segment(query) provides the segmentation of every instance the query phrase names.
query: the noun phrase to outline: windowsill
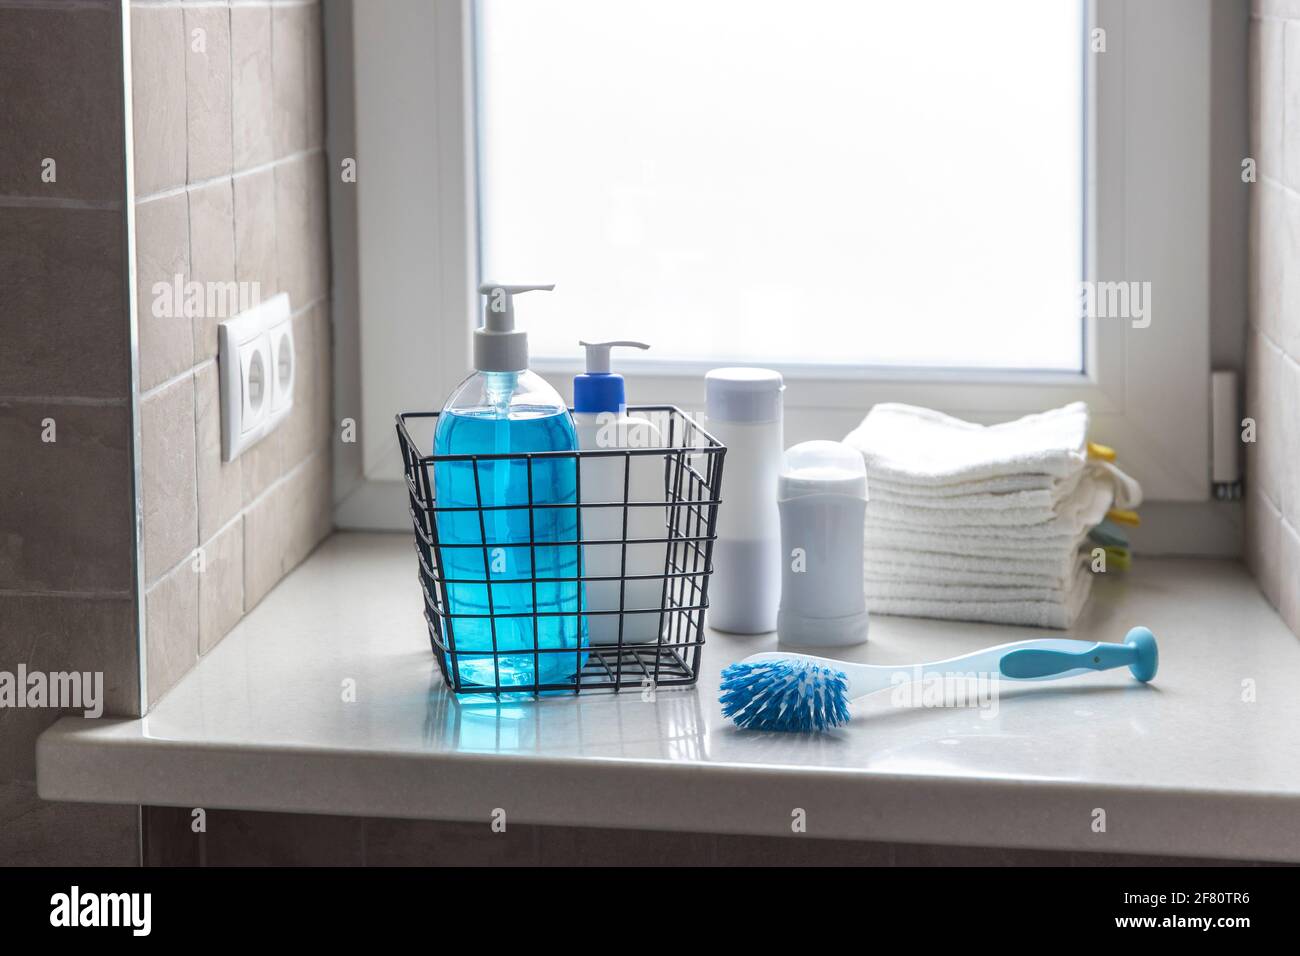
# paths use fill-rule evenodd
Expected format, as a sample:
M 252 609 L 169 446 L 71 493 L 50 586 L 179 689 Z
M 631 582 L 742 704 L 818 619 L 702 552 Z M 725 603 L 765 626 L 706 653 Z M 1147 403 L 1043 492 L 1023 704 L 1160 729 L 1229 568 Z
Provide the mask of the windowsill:
M 1084 370 L 978 367 L 924 367 L 900 365 L 833 364 L 793 363 L 779 360 L 764 362 L 751 360 L 703 359 L 658 360 L 649 358 L 629 358 L 619 355 L 616 370 L 628 377 L 629 382 L 641 379 L 702 383 L 706 372 L 719 367 L 755 365 L 778 367 L 787 383 L 801 382 L 858 384 L 875 382 L 985 386 L 1052 386 L 1076 388 L 1094 384 L 1096 379 Z M 585 361 L 579 353 L 569 357 L 530 357 L 530 369 L 552 379 L 568 380 L 586 371 Z
M 1140 559 L 1132 573 L 1101 579 L 1073 637 L 1117 640 L 1135 623 L 1149 624 L 1161 639 L 1161 672 L 1149 687 L 1116 670 L 1059 683 L 1004 688 L 993 717 L 971 709 L 896 709 L 885 693 L 856 704 L 854 722 L 834 735 L 803 737 L 736 732 L 721 716 L 715 695 L 720 668 L 747 653 L 775 648 L 774 636 L 748 638 L 709 631 L 698 688 L 660 693 L 649 703 L 636 691 L 542 700 L 458 702 L 444 688 L 429 648 L 407 536 L 338 533 L 283 582 L 143 719 L 131 720 L 62 719 L 40 737 L 37 756 L 39 796 L 52 800 L 484 821 L 502 807 L 512 822 L 776 835 L 789 833 L 793 808 L 806 810 L 808 835 L 831 838 L 1300 861 L 1300 758 L 1295 727 L 1300 726 L 1300 647 L 1239 563 L 1190 559 Z M 851 655 L 875 663 L 932 660 L 1032 634 L 1017 628 L 880 617 L 872 621 L 872 641 Z M 1106 833 L 1092 832 L 1095 807 L 1106 810 Z M 1256 682 L 1256 702 L 1241 702 L 1246 678 Z M 347 680 L 355 680 L 356 702 L 343 700 Z

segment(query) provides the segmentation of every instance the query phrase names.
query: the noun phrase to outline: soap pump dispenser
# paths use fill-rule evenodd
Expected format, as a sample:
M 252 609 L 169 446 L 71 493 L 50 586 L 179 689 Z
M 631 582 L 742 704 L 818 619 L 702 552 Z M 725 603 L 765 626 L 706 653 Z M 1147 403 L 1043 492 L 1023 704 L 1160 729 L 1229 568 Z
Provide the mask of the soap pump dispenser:
M 618 447 L 625 443 L 618 440 L 617 427 L 627 420 L 624 415 L 626 402 L 625 381 L 622 375 L 611 371 L 611 349 L 621 347 L 649 350 L 650 346 L 637 341 L 618 340 L 603 342 L 578 342 L 585 349 L 586 371 L 575 377 L 573 389 L 575 421 L 579 435 L 579 446 L 584 449 L 594 449 L 603 444 L 610 447 Z
M 648 349 L 646 344 L 633 341 L 579 342 L 586 349 L 586 371 L 574 378 L 574 417 L 581 450 L 614 453 L 606 455 L 585 455 L 581 457 L 582 521 L 584 541 L 616 541 L 608 545 L 584 545 L 584 563 L 588 577 L 608 580 L 587 580 L 586 608 L 594 613 L 586 617 L 591 644 L 640 644 L 656 642 L 661 634 L 667 538 L 665 468 L 663 453 L 616 454 L 624 449 L 656 449 L 662 446 L 661 432 L 649 419 L 627 415 L 624 377 L 611 370 L 610 350 L 617 347 Z
M 486 298 L 483 325 L 475 329 L 473 335 L 473 363 L 476 370 L 457 387 L 445 404 L 438 425 L 435 447 L 436 454 L 487 453 L 491 450 L 477 448 L 454 451 L 442 446 L 452 439 L 445 432 L 456 425 L 455 416 L 467 416 L 479 419 L 504 419 L 556 417 L 559 431 L 572 431 L 572 422 L 563 399 L 545 380 L 528 369 L 528 333 L 515 327 L 514 295 L 525 292 L 554 290 L 554 285 L 513 285 L 485 282 L 478 289 Z M 509 438 L 519 437 L 510 430 L 501 430 L 494 441 L 501 446 L 499 453 L 526 450 L 510 447 Z M 561 440 L 558 447 L 527 449 L 531 451 L 572 450 L 575 446 Z
M 473 335 L 474 372 L 451 394 L 438 418 L 434 442 L 434 456 L 475 456 L 435 463 L 435 504 L 442 577 L 446 582 L 449 655 L 448 665 L 458 668 L 458 682 L 492 686 L 565 684 L 584 666 L 587 629 L 579 617 L 582 589 L 579 563 L 576 455 L 529 459 L 530 453 L 575 451 L 578 443 L 573 421 L 560 393 L 528 368 L 527 333 L 515 327 L 513 295 L 552 289 L 554 285 L 511 285 L 485 281 L 478 291 L 487 297 L 483 324 Z
M 515 326 L 514 295 L 533 291 L 553 291 L 555 284 L 535 285 L 512 285 L 485 281 L 478 289 L 486 298 L 483 324 L 473 331 L 473 364 L 476 371 L 459 386 L 447 403 L 447 408 L 458 407 L 459 402 L 468 402 L 471 406 L 480 396 L 486 398 L 490 407 L 508 406 L 515 403 L 514 393 L 521 390 L 531 396 L 529 402 L 541 401 L 548 406 L 564 410 L 565 404 L 559 394 L 537 375 L 528 370 L 528 334 Z M 465 395 L 467 389 L 473 394 Z

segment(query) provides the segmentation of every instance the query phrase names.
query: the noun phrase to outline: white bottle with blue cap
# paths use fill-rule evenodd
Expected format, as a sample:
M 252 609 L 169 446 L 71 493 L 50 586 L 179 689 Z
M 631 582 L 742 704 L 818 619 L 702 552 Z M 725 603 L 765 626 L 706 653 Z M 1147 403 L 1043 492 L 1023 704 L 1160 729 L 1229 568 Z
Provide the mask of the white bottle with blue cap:
M 662 605 L 667 543 L 663 455 L 619 454 L 622 449 L 655 449 L 663 446 L 660 431 L 649 419 L 627 416 L 625 378 L 611 370 L 610 350 L 619 347 L 649 349 L 643 342 L 623 341 L 579 342 L 586 349 L 586 372 L 574 377 L 574 419 L 580 450 L 611 452 L 607 455 L 584 455 L 580 460 L 582 540 L 614 542 L 609 544 L 586 544 L 583 549 L 586 607 L 591 613 L 585 617 L 591 644 L 616 644 L 639 643 L 656 642 L 662 630 Z M 623 540 L 627 541 L 625 563 Z

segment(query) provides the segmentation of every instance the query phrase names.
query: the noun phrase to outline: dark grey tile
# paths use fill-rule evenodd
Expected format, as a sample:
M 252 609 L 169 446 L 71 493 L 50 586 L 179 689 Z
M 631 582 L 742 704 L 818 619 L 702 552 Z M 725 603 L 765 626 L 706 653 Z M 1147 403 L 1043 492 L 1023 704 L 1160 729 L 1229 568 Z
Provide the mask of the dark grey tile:
M 102 674 L 102 696 L 99 702 L 105 716 L 135 716 L 139 714 L 138 687 L 137 615 L 135 597 L 100 598 L 0 593 L 0 669 L 13 672 L 21 663 L 31 672 L 86 672 Z M 62 711 L 50 708 L 0 708 L 0 779 L 35 781 L 35 742 L 40 733 L 66 713 L 82 717 L 95 703 L 86 699 L 87 708 Z
M 0 497 L 0 587 L 19 590 L 106 591 L 129 593 L 134 587 L 132 439 L 130 407 L 0 401 Z
M 369 866 L 531 866 L 537 863 L 537 827 L 508 824 L 504 832 L 494 832 L 487 819 L 474 823 L 380 818 L 369 818 L 364 821 L 365 863 Z
M 32 785 L 0 783 L 0 860 L 7 866 L 135 866 L 139 864 L 139 808 L 132 806 L 45 802 L 38 799 Z
M 913 844 L 899 844 L 894 847 L 894 865 L 921 867 L 977 867 L 1034 866 L 1038 867 L 1069 866 L 1071 862 L 1071 854 L 1065 851 Z
M 137 619 L 135 597 L 73 597 L 50 595 L 0 593 L 0 664 L 8 669 L 23 661 L 30 671 L 99 671 L 104 673 L 103 698 L 104 715 L 109 717 L 138 716 L 138 678 Z
M 5 9 L 0 27 L 0 61 L 5 67 L 4 105 L 0 106 L 0 142 L 5 143 L 5 161 L 0 166 L 0 195 L 124 201 L 125 195 L 121 21 L 120 6 L 107 4 L 101 7 Z M 45 159 L 54 159 L 54 182 L 42 181 Z
M 715 863 L 722 866 L 889 866 L 892 862 L 892 846 L 880 843 L 819 839 L 801 835 L 774 837 L 739 835 L 717 835 L 716 840 Z
M 359 818 L 321 815 L 266 813 L 244 811 L 208 810 L 203 846 L 207 866 L 359 866 L 364 862 L 363 821 Z
M 201 865 L 204 834 L 193 829 L 195 822 L 192 808 L 146 806 L 141 808 L 143 865 L 155 867 L 196 867 Z
M 538 828 L 538 861 L 543 866 L 658 867 L 689 866 L 709 866 L 714 862 L 715 837 L 708 834 L 550 826 Z
M 125 269 L 125 214 L 122 210 L 21 208 L 0 209 L 0 297 L 6 317 L 0 341 L 0 395 L 127 399 L 130 393 L 129 334 Z
M 1211 867 L 1254 865 L 1240 861 L 1187 857 L 1177 857 L 1136 854 L 1076 852 L 1069 854 L 1071 866 L 1084 867 Z

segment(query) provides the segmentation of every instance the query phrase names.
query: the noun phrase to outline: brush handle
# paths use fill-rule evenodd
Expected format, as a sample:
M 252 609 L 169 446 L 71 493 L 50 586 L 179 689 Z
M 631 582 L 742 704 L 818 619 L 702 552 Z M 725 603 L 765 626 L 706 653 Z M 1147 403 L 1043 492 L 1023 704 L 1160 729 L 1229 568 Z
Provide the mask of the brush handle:
M 1158 665 L 1158 651 L 1154 635 L 1146 627 L 1135 627 L 1129 631 L 1123 644 L 1056 638 L 1044 638 L 1009 643 L 939 661 L 914 665 L 867 665 L 797 654 L 766 652 L 746 657 L 746 662 L 796 658 L 835 668 L 846 675 L 850 700 L 900 683 L 898 674 L 912 680 L 934 674 L 949 676 L 981 674 L 1017 681 L 1058 679 L 1088 672 L 1127 666 L 1137 680 L 1147 682 L 1154 678 Z

